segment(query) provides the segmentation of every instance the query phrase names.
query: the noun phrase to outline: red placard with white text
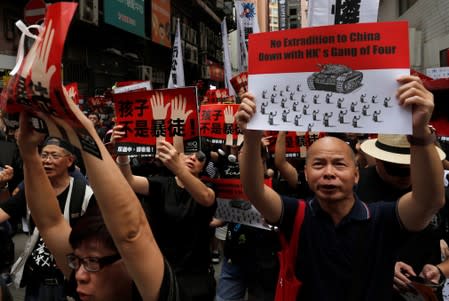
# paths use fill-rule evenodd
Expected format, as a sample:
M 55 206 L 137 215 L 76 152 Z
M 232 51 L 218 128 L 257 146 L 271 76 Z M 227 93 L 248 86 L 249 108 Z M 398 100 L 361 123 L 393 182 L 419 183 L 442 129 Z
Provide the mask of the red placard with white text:
M 351 132 L 365 132 L 410 134 L 412 130 L 411 110 L 400 107 L 395 97 L 398 86 L 396 78 L 410 73 L 409 62 L 408 23 L 404 21 L 395 22 L 349 24 L 305 28 L 255 34 L 249 35 L 249 90 L 256 96 L 257 112 L 247 127 L 251 129 L 294 131 Z
M 124 126 L 125 137 L 116 144 L 116 150 L 118 154 L 145 154 L 154 155 L 156 150 L 156 141 L 160 139 L 173 143 L 175 139 L 182 139 L 184 147 L 184 152 L 194 152 L 199 150 L 199 138 L 197 104 L 197 96 L 195 87 L 184 87 L 173 89 L 165 89 L 145 91 L 122 93 L 113 95 L 115 105 L 116 117 L 116 123 Z
M 235 145 L 240 132 L 236 122 L 235 115 L 237 112 L 239 105 L 237 104 L 209 104 L 205 105 L 201 105 L 199 118 L 200 120 L 200 134 L 208 143 L 219 144 Z

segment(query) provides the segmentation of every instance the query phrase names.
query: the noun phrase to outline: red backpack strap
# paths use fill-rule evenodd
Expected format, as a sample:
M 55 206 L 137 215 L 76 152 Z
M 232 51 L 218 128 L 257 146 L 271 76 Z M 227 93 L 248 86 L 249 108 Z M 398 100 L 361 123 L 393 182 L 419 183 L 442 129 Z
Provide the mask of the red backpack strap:
M 299 244 L 300 231 L 301 229 L 304 218 L 305 213 L 306 203 L 304 200 L 298 200 L 298 205 L 294 223 L 293 227 L 293 231 L 290 240 L 289 244 L 290 254 L 293 265 L 296 263 L 296 257 Z

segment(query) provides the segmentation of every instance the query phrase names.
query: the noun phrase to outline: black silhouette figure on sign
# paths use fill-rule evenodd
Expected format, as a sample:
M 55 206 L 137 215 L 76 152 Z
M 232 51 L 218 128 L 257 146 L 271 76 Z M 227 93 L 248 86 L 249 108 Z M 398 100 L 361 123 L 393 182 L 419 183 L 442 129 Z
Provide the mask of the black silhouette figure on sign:
M 356 109 L 356 107 L 358 103 L 356 102 L 351 102 L 350 109 L 351 112 L 358 112 Z
M 313 118 L 313 121 L 320 121 L 317 119 L 317 115 L 319 112 L 319 110 L 313 110 L 312 114 Z
M 277 89 L 277 85 L 274 85 L 273 87 L 273 91 L 276 91 Z
M 361 118 L 360 114 L 359 116 L 354 116 L 352 120 L 352 126 L 355 128 L 359 127 L 358 126 L 358 120 L 362 119 Z
M 318 101 L 318 99 L 320 95 L 317 94 L 313 96 L 313 103 L 316 104 L 320 104 Z
M 285 89 L 287 91 L 285 92 L 290 92 L 290 87 L 288 84 Z
M 297 92 L 300 92 L 301 90 L 301 84 L 297 84 L 296 89 Z
M 266 113 L 266 109 L 268 105 L 268 102 L 265 102 L 261 103 L 261 109 L 260 107 L 261 114 L 265 115 Z
M 315 123 L 309 123 L 307 127 L 308 132 L 311 132 L 313 128 L 314 124 Z
M 379 103 L 375 100 L 377 99 L 377 94 L 376 96 L 372 96 L 371 101 L 373 104 Z
M 286 98 L 282 98 L 281 101 L 281 108 L 285 108 L 285 104 L 287 101 L 287 99 Z
M 309 108 L 309 105 L 305 105 L 304 104 L 303 109 L 302 111 L 303 115 L 308 115 L 307 109 Z
M 272 104 L 276 104 L 278 102 L 275 101 L 276 99 L 277 94 L 273 93 L 271 96 L 270 100 Z
M 274 125 L 274 118 L 277 114 L 277 112 L 270 112 L 268 117 L 268 121 L 269 125 Z
M 392 106 L 389 105 L 389 104 L 391 100 L 391 97 L 385 97 L 383 102 L 383 106 L 387 108 Z
M 290 109 L 286 109 L 288 110 L 283 110 L 282 117 L 281 117 L 283 122 L 288 122 L 287 117 L 290 112 Z
M 290 92 L 290 100 L 292 100 L 293 102 L 294 98 L 295 92 Z
M 299 103 L 295 101 L 296 102 L 293 102 L 292 106 L 292 110 L 296 112 L 297 111 L 297 107 Z
M 330 101 L 333 94 L 334 93 L 327 93 L 325 97 L 325 101 L 327 104 L 331 104 L 332 102 Z
M 327 113 L 328 112 L 324 113 L 323 118 L 323 124 L 325 127 L 329 127 L 330 126 L 329 121 L 332 116 L 333 116 L 333 112 Z
M 305 98 L 306 98 L 306 94 L 302 94 L 301 98 L 301 102 L 304 103 L 306 103 Z
M 267 99 L 267 90 L 263 90 L 262 93 L 262 97 L 263 99 Z
M 301 119 L 302 115 L 295 115 L 294 120 L 294 125 L 296 126 L 300 126 L 299 121 Z
M 338 98 L 337 103 L 337 108 L 339 109 L 343 109 L 346 108 L 342 106 L 345 99 L 343 98 Z
M 344 110 L 340 110 L 339 113 L 339 123 L 343 124 L 345 123 L 344 121 L 344 117 L 348 112 L 347 110 L 343 111 Z
M 372 117 L 374 122 L 383 122 L 379 120 L 379 115 L 381 114 L 381 110 L 377 110 L 379 111 L 374 111 L 373 113 L 373 117 Z
M 366 99 L 366 94 L 361 94 L 360 97 L 360 102 L 362 103 L 366 103 L 365 97 Z
M 370 106 L 371 105 L 363 105 L 362 110 L 362 115 L 365 116 L 370 116 L 370 114 L 368 114 L 368 110 Z

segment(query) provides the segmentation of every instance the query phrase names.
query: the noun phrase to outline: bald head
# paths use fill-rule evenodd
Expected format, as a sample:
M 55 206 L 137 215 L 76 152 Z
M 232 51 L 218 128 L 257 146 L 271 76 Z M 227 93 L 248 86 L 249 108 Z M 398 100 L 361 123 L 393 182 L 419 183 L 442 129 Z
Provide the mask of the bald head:
M 349 158 L 353 161 L 354 165 L 356 165 L 356 160 L 355 155 L 353 151 L 349 145 L 344 141 L 338 138 L 330 136 L 326 136 L 319 139 L 312 144 L 307 152 L 306 160 L 306 164 L 316 151 L 327 150 L 331 151 L 334 150 L 338 150 L 342 151 L 347 154 Z

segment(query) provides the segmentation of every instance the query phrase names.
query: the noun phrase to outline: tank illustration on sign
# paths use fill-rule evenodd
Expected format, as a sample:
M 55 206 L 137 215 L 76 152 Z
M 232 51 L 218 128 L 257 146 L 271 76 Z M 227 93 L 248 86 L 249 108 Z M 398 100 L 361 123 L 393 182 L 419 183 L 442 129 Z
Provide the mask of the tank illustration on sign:
M 340 93 L 348 93 L 354 90 L 362 85 L 363 73 L 359 71 L 355 71 L 344 65 L 338 64 L 327 64 L 323 65 L 320 65 L 321 70 L 319 72 L 315 72 L 310 76 L 308 77 L 307 81 L 309 89 L 312 90 L 330 91 Z

